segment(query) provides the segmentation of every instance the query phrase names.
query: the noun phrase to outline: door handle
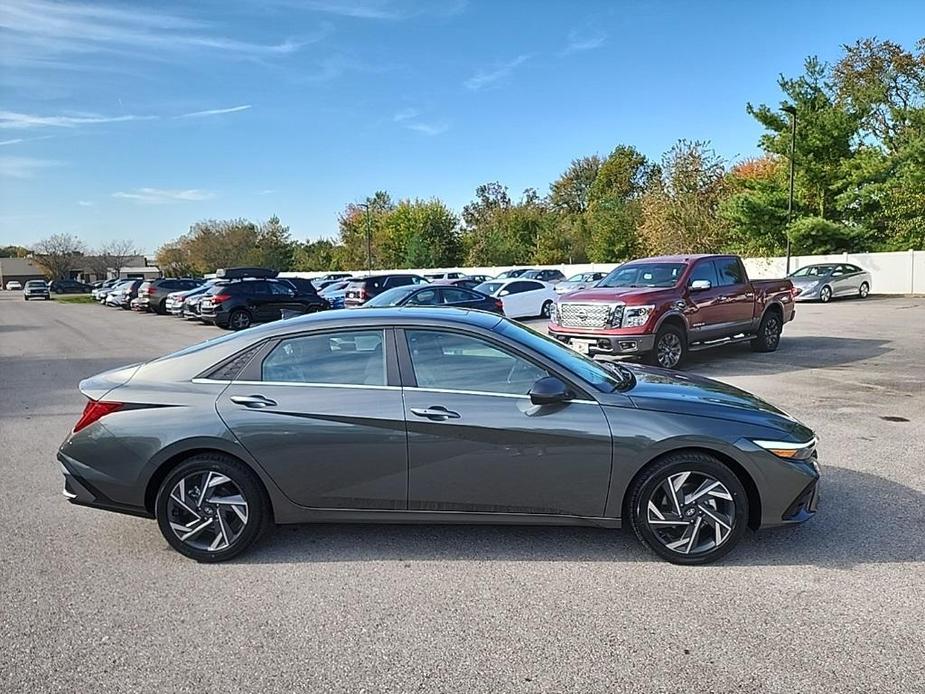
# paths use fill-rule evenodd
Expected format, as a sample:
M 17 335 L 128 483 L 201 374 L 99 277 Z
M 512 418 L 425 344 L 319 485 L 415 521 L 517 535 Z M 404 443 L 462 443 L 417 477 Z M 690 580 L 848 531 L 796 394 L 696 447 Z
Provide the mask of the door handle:
M 237 404 L 256 409 L 278 405 L 275 401 L 258 394 L 253 395 L 243 396 L 231 396 L 231 401 Z
M 422 417 L 438 421 L 443 421 L 447 419 L 456 419 L 460 418 L 459 413 L 451 411 L 442 406 L 433 406 L 429 408 L 410 408 L 411 413 L 418 417 Z

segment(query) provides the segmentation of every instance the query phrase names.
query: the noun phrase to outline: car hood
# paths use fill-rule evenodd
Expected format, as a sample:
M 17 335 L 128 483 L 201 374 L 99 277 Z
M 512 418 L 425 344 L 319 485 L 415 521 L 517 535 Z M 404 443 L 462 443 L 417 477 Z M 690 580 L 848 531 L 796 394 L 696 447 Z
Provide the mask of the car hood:
M 672 296 L 675 292 L 675 288 L 651 287 L 627 287 L 609 288 L 593 287 L 572 292 L 561 297 L 561 301 L 615 302 L 620 301 L 629 304 L 639 304 Z
M 628 365 L 635 377 L 635 385 L 624 392 L 638 408 L 723 419 L 775 428 L 790 435 L 795 440 L 804 441 L 813 437 L 813 431 L 785 412 L 750 393 L 722 382 L 686 373 L 652 367 Z

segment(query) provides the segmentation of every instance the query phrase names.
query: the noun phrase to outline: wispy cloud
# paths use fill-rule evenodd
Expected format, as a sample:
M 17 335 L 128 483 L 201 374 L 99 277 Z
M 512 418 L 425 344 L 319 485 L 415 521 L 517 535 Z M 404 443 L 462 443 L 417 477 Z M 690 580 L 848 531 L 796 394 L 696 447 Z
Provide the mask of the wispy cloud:
M 126 192 L 114 192 L 111 197 L 130 200 L 140 204 L 161 204 L 175 202 L 183 202 L 207 200 L 216 196 L 213 192 L 197 189 L 176 190 L 145 187 Z
M 449 123 L 445 122 L 430 123 L 422 122 L 413 122 L 405 125 L 409 130 L 415 131 L 430 136 L 435 136 L 443 133 L 450 129 Z
M 343 17 L 371 20 L 401 20 L 421 15 L 451 16 L 461 13 L 468 6 L 468 0 L 299 0 L 295 3 L 291 0 L 282 0 L 282 4 L 293 7 Z
M 0 176 L 12 178 L 24 179 L 33 178 L 41 171 L 45 169 L 60 166 L 61 162 L 52 160 L 40 159 L 27 157 L 5 156 L 0 156 Z
M 270 195 L 276 193 L 276 189 L 266 189 L 258 191 L 257 190 L 257 195 L 265 196 L 266 195 Z
M 231 107 L 205 110 L 187 113 L 176 116 L 176 118 L 194 118 L 233 113 L 248 110 L 252 108 L 250 104 Z
M 77 205 L 84 207 L 90 207 L 94 205 L 95 204 L 91 201 L 83 200 L 77 200 Z
M 54 116 L 43 116 L 7 111 L 0 111 L 0 129 L 25 129 L 39 127 L 57 127 L 72 128 L 85 125 L 157 119 L 157 116 L 140 116 L 136 115 L 106 116 L 98 114 L 88 113 Z
M 327 24 L 311 35 L 298 38 L 287 38 L 275 43 L 258 43 L 225 35 L 212 24 L 165 12 L 139 8 L 131 5 L 114 6 L 97 3 L 61 3 L 48 0 L 5 0 L 0 6 L 0 28 L 5 49 L 0 59 L 3 63 L 39 67 L 44 60 L 65 60 L 66 56 L 115 53 L 141 58 L 160 59 L 191 51 L 208 51 L 236 59 L 244 57 L 257 58 L 294 53 L 305 45 L 323 39 L 331 30 Z
M 416 118 L 419 114 L 419 110 L 412 108 L 407 108 L 399 111 L 394 114 L 393 119 L 394 122 L 399 123 L 412 119 Z
M 528 55 L 521 55 L 507 62 L 496 64 L 492 68 L 479 71 L 464 82 L 464 86 L 469 89 L 474 91 L 479 90 L 497 83 L 511 76 L 515 69 L 527 61 L 532 56 Z
M 592 50 L 599 48 L 605 44 L 607 39 L 607 34 L 599 30 L 583 30 L 573 29 L 568 34 L 566 47 L 560 53 L 560 55 L 567 55 L 578 52 L 582 52 Z
M 6 146 L 10 145 L 17 144 L 24 142 L 26 140 L 23 138 L 16 138 L 0 141 L 0 146 Z

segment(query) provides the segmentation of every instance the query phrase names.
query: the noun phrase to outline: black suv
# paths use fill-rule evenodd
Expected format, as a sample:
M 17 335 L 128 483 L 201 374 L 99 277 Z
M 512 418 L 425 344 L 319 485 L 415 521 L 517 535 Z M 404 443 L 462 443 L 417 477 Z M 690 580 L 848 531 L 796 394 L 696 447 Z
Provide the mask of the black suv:
M 345 294 L 345 304 L 348 309 L 362 305 L 368 300 L 384 291 L 395 287 L 422 284 L 428 284 L 427 280 L 417 275 L 409 274 L 386 274 L 382 275 L 374 275 L 363 278 L 352 279 L 347 286 Z
M 203 280 L 191 278 L 162 278 L 148 281 L 142 284 L 138 291 L 139 306 L 144 309 L 151 310 L 161 315 L 167 315 L 166 302 L 167 296 L 170 292 L 191 290 L 201 285 Z
M 91 286 L 77 280 L 67 279 L 59 279 L 51 282 L 49 286 L 50 291 L 57 294 L 80 293 L 87 293 L 91 291 Z
M 254 278 L 219 282 L 206 292 L 200 303 L 200 319 L 226 329 L 237 330 L 245 329 L 254 323 L 272 321 L 280 319 L 284 310 L 299 313 L 309 313 L 329 308 L 328 302 L 313 291 L 298 290 L 290 280 Z
M 566 279 L 564 274 L 560 271 L 556 269 L 543 269 L 541 270 L 529 270 L 520 275 L 521 279 L 533 279 L 550 283 L 556 283 Z

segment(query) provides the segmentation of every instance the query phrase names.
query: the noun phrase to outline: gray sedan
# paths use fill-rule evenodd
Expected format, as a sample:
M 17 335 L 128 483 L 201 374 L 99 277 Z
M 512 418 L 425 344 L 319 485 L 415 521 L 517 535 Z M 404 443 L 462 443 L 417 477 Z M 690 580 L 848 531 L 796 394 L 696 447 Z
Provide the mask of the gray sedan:
M 72 503 L 154 518 L 170 546 L 198 561 L 222 561 L 245 550 L 273 523 L 328 522 L 390 522 L 573 525 L 619 528 L 626 521 L 642 542 L 666 560 L 686 565 L 714 561 L 732 549 L 746 529 L 800 523 L 815 515 L 819 472 L 812 430 L 751 394 L 719 382 L 661 369 L 599 364 L 517 323 L 486 312 L 453 309 L 385 308 L 373 311 L 331 311 L 265 325 L 202 343 L 153 361 L 112 370 L 80 382 L 88 401 L 84 412 L 58 453 L 66 496 Z
M 825 303 L 836 297 L 852 297 L 867 298 L 871 289 L 871 278 L 870 273 L 854 265 L 846 263 L 831 263 L 805 266 L 790 274 L 789 278 L 797 291 L 795 301 L 817 300 Z

